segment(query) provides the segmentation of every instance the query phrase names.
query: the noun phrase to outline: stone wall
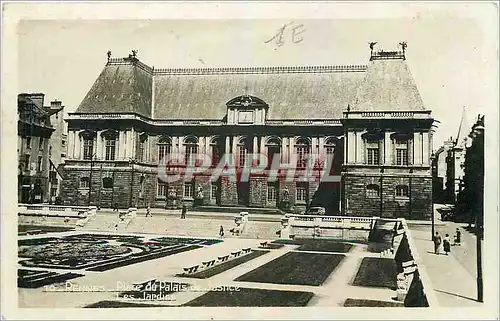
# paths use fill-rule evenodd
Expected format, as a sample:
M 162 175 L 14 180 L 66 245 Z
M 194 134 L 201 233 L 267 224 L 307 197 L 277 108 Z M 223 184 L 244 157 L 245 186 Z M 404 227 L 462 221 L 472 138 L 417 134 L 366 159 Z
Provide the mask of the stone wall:
M 419 177 L 409 176 L 405 177 L 387 176 L 372 176 L 349 173 L 348 175 L 343 174 L 343 181 L 345 185 L 345 198 L 347 202 L 343 202 L 343 210 L 347 215 L 360 216 L 376 216 L 392 218 L 425 219 L 429 219 L 432 212 L 432 181 L 431 177 Z M 367 194 L 366 187 L 369 184 L 375 184 L 381 187 L 379 196 L 371 196 Z M 408 185 L 409 193 L 408 197 L 396 196 L 396 185 Z

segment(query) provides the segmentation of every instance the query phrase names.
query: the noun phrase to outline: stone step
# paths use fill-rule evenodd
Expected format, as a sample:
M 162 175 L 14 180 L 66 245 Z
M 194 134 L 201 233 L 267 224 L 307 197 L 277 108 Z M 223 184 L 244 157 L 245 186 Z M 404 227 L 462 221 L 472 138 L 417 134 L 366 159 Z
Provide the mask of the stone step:
M 279 209 L 273 208 L 262 208 L 246 207 L 242 207 L 208 206 L 199 206 L 192 209 L 193 211 L 202 212 L 211 212 L 234 213 L 247 212 L 250 214 L 270 214 L 281 215 L 286 214 Z

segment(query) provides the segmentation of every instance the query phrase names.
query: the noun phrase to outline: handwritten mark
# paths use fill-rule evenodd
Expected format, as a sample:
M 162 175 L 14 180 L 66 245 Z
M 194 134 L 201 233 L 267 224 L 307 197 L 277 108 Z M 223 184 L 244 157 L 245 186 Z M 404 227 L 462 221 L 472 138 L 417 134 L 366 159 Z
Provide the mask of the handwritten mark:
M 285 34 L 289 31 L 287 30 L 291 30 L 291 41 L 294 43 L 299 43 L 303 41 L 303 37 L 299 36 L 299 35 L 304 33 L 306 30 L 303 24 L 293 26 L 294 22 L 293 21 L 289 23 L 284 25 L 283 25 L 273 37 L 266 41 L 264 42 L 266 43 L 270 43 L 274 41 L 277 47 L 282 47 L 285 43 L 285 38 L 286 40 Z

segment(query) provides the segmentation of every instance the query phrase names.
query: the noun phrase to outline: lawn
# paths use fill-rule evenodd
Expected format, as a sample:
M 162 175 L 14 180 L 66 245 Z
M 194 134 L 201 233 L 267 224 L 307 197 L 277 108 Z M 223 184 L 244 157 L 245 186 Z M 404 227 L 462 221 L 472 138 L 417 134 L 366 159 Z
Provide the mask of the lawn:
M 280 284 L 313 285 L 321 285 L 335 269 L 346 256 L 342 254 L 328 254 L 300 252 L 290 252 L 273 260 L 235 279 L 236 281 L 257 282 Z
M 254 250 L 248 254 L 238 258 L 222 263 L 211 268 L 192 274 L 187 274 L 183 273 L 176 276 L 184 277 L 199 278 L 203 279 L 208 278 L 226 271 L 234 267 L 249 261 L 255 258 L 265 254 L 270 251 L 258 250 Z
M 297 240 L 277 240 L 272 242 L 271 244 L 280 244 L 297 245 L 301 246 L 297 249 L 300 251 L 309 251 L 332 252 L 347 253 L 354 245 L 340 241 L 336 240 L 312 239 L 299 239 Z
M 292 291 L 267 290 L 263 289 L 239 288 L 238 291 L 211 291 L 183 305 L 185 306 L 192 307 L 279 307 L 301 307 L 306 306 L 314 294 L 310 292 Z
M 396 278 L 397 280 L 397 268 L 396 263 L 393 259 L 366 257 L 362 261 L 354 280 L 353 285 L 357 286 L 374 287 L 380 287 L 389 288 L 395 290 L 397 287 Z
M 357 299 L 348 298 L 344 303 L 343 307 L 404 307 L 404 304 L 400 302 L 382 301 L 375 300 Z
M 68 280 L 83 276 L 83 274 L 71 273 L 62 273 L 38 270 L 34 270 L 18 269 L 18 279 L 17 283 L 19 288 L 38 288 L 47 285 L 64 282 Z

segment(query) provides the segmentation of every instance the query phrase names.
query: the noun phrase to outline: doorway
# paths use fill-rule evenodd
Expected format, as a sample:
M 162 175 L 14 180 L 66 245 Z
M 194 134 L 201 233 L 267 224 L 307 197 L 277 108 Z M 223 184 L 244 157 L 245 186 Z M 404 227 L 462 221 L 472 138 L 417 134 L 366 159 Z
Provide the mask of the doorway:
M 249 204 L 249 191 L 250 193 L 249 186 L 249 182 L 238 182 L 237 185 L 238 205 L 244 206 L 248 206 Z

